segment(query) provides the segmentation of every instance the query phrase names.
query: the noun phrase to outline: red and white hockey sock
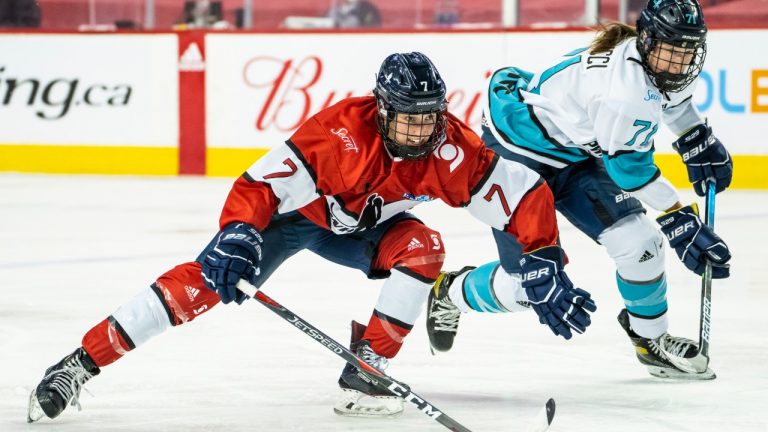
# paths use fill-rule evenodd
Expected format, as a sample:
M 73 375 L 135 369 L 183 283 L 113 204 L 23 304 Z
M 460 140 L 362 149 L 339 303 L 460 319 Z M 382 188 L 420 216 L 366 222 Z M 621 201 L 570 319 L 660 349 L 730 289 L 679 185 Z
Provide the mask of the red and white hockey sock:
M 121 358 L 124 354 L 171 327 L 191 321 L 217 304 L 221 298 L 203 285 L 199 263 L 194 262 L 180 265 L 161 276 L 154 284 L 117 309 L 114 313 L 87 332 L 82 341 L 83 348 L 100 368 Z
M 390 358 L 394 357 L 400 349 L 404 338 L 411 330 L 416 320 L 423 310 L 432 282 L 425 282 L 401 271 L 401 269 L 394 268 L 382 288 L 374 311 L 369 322 L 363 338 L 371 342 L 371 347 L 377 354 Z

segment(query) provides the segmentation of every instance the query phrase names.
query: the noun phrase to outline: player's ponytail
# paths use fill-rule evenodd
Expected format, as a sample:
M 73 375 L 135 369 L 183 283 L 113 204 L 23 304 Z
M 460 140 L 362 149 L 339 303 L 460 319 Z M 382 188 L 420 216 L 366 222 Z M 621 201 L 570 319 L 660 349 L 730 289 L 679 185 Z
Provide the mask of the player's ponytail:
M 636 30 L 634 27 L 618 22 L 613 22 L 606 24 L 601 24 L 598 29 L 598 33 L 590 45 L 590 54 L 602 53 L 611 50 L 624 41 L 630 38 L 639 36 Z

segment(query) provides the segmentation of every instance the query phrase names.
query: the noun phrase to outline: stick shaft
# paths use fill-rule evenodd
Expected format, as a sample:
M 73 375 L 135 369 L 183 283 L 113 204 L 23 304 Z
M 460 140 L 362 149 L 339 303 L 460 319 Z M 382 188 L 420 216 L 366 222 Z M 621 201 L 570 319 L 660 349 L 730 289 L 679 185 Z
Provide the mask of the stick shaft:
M 380 386 L 387 389 L 393 394 L 412 404 L 423 413 L 452 431 L 459 432 L 471 432 L 470 430 L 439 410 L 435 406 L 411 391 L 409 386 L 392 378 L 381 371 L 369 365 L 348 349 L 262 292 L 244 280 L 240 280 L 236 287 L 247 294 L 332 352 L 360 370 Z
M 700 320 L 700 330 L 699 353 L 706 358 L 706 362 L 709 363 L 709 351 L 711 323 L 711 297 L 712 275 L 712 266 L 708 263 L 705 268 L 702 282 Z M 707 184 L 707 193 L 705 205 L 705 224 L 710 228 L 714 230 L 715 213 L 715 183 L 710 180 Z

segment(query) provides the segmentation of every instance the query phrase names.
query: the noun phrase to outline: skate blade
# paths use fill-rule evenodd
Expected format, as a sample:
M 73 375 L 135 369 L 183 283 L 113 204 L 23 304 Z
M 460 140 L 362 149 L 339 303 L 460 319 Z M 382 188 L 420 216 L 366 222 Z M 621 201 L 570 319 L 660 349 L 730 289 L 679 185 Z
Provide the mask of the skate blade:
M 450 351 L 452 347 L 453 346 L 446 348 L 442 348 L 435 346 L 430 340 L 429 345 L 430 351 L 433 356 L 441 355 L 446 353 Z
M 553 420 L 555 414 L 556 406 L 554 399 L 550 398 L 545 405 L 539 412 L 535 418 L 533 423 L 529 425 L 528 432 L 546 432 L 551 424 Z
M 27 423 L 33 423 L 41 419 L 46 416 L 40 404 L 36 395 L 36 389 L 33 389 L 31 393 L 29 399 L 28 410 Z
M 395 396 L 370 396 L 356 390 L 350 389 L 342 389 L 333 411 L 338 415 L 348 417 L 356 417 L 379 418 L 398 417 L 403 411 L 403 400 Z
M 430 345 L 430 351 L 433 356 L 435 356 L 443 354 L 447 352 L 447 350 L 441 350 L 435 347 L 431 344 Z
M 712 380 L 716 378 L 716 375 L 713 370 L 709 368 L 704 372 L 699 373 L 689 372 L 684 372 L 676 369 L 653 366 L 647 366 L 649 372 L 652 376 L 665 379 L 684 380 Z

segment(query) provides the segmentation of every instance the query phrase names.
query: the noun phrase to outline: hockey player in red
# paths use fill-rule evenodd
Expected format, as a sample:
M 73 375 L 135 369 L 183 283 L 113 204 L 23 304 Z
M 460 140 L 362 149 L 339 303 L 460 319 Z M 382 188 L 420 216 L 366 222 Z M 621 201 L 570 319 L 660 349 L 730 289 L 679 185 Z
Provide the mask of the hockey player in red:
M 441 236 L 406 211 L 422 202 L 439 199 L 454 207 L 463 207 L 486 224 L 514 235 L 523 244 L 526 253 L 545 251 L 560 254 L 552 193 L 540 176 L 519 164 L 498 158 L 465 124 L 447 112 L 446 88 L 432 62 L 421 53 L 394 54 L 385 59 L 379 72 L 373 96 L 348 98 L 312 116 L 282 145 L 276 146 L 235 181 L 221 213 L 220 231 L 195 261 L 182 264 L 161 275 L 154 283 L 86 333 L 79 348 L 47 370 L 43 379 L 30 396 L 28 421 L 57 417 L 69 403 L 77 405 L 82 384 L 131 350 L 171 327 L 192 321 L 222 301 L 241 303 L 248 298 L 235 287 L 241 278 L 260 288 L 278 266 L 298 251 L 307 249 L 335 263 L 363 271 L 370 279 L 386 279 L 367 326 L 353 323 L 352 348 L 361 358 L 381 369 L 395 356 L 426 303 L 427 296 L 442 267 L 444 252 Z M 595 309 L 588 293 L 571 285 L 562 270 L 540 260 L 540 269 L 532 278 L 541 282 L 541 321 L 555 328 L 572 327 L 582 331 L 590 324 L 588 312 Z M 334 410 L 341 415 L 392 415 L 402 411 L 402 400 L 372 386 L 348 364 L 338 381 L 343 392 Z

